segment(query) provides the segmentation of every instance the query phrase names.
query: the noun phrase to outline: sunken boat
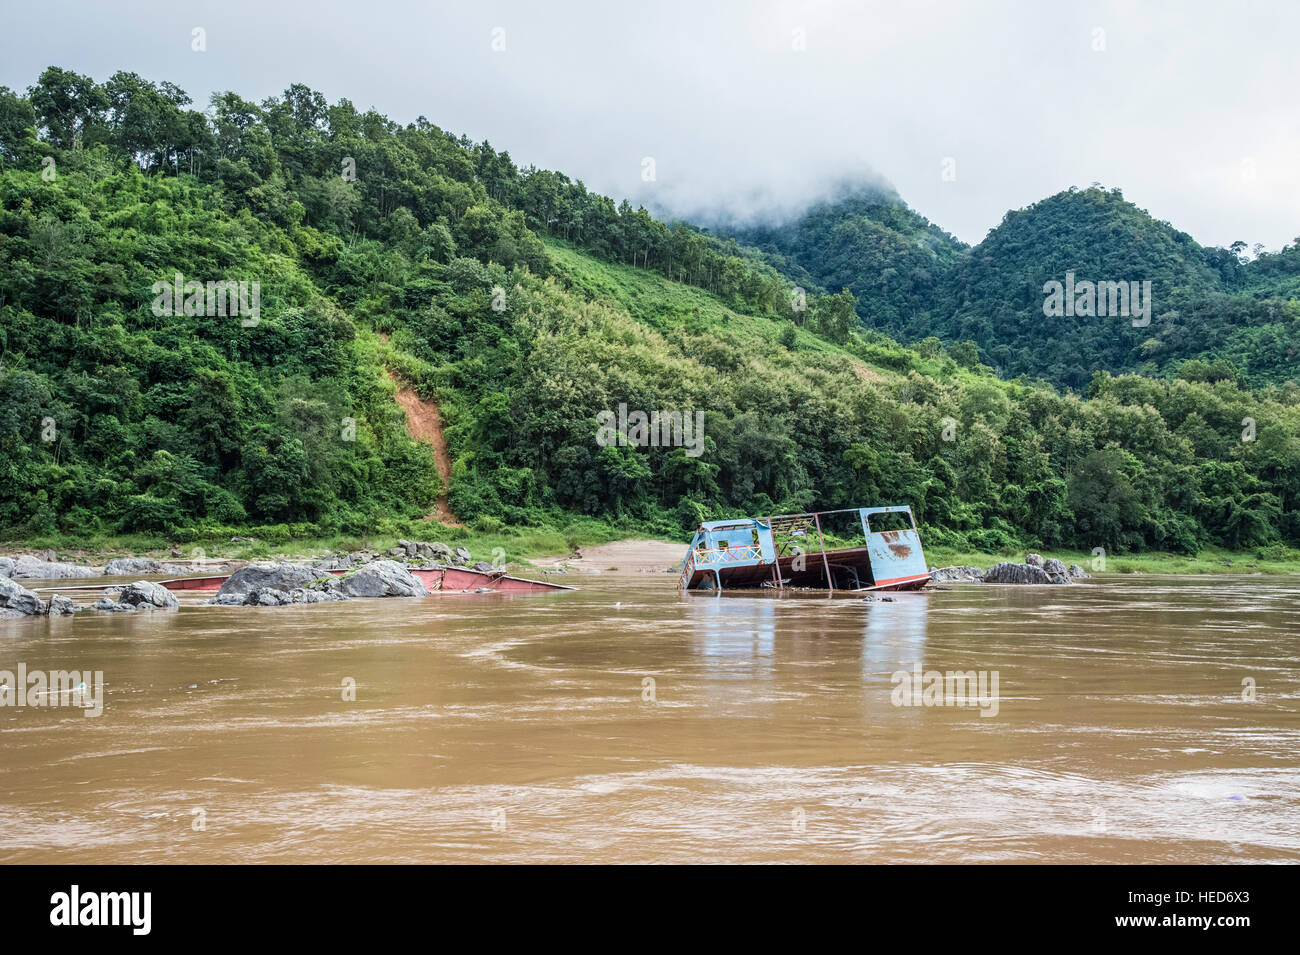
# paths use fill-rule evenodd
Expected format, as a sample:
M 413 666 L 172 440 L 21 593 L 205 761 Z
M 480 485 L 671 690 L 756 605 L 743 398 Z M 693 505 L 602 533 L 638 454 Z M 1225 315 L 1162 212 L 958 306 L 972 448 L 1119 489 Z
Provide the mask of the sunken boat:
M 507 574 L 502 570 L 487 572 L 457 567 L 438 567 L 434 568 L 407 568 L 409 573 L 421 581 L 430 593 L 469 593 L 496 592 L 516 594 L 528 594 L 575 590 L 570 586 L 516 577 Z M 229 575 L 181 578 L 160 581 L 161 586 L 173 590 L 218 591 Z M 331 575 L 341 577 L 347 574 L 348 570 L 336 569 L 325 572 Z
M 430 594 L 443 593 L 447 594 L 484 593 L 532 594 L 575 590 L 575 587 L 507 575 L 504 570 L 482 571 L 459 567 L 437 567 L 433 568 L 408 568 L 409 573 L 423 583 Z M 231 574 L 194 576 L 156 581 L 166 589 L 176 591 L 218 592 Z M 61 592 L 103 590 L 104 583 L 37 588 L 38 591 L 54 591 Z M 333 569 L 321 573 L 339 577 L 345 576 L 349 571 L 344 569 Z
M 931 581 L 914 516 L 908 505 L 857 508 L 706 522 L 699 525 L 682 564 L 678 584 L 679 592 L 716 595 L 735 590 L 822 590 L 831 593 L 919 590 Z

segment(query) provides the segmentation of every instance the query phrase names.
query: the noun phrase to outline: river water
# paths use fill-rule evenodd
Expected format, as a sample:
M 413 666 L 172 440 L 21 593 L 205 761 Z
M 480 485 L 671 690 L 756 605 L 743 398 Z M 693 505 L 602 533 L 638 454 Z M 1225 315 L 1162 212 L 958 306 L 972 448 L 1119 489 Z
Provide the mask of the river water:
M 0 862 L 1227 862 L 1300 860 L 1300 582 L 1289 578 L 1112 577 L 1061 588 L 960 585 L 892 600 L 677 596 L 673 574 L 569 577 L 577 592 L 532 597 L 440 596 L 277 608 L 203 607 L 186 594 L 179 612 L 0 621 L 0 668 L 103 670 L 103 715 L 87 718 L 78 708 L 0 708 Z M 970 698 L 903 692 L 918 663 L 927 672 L 974 671 L 987 679 L 983 708 Z

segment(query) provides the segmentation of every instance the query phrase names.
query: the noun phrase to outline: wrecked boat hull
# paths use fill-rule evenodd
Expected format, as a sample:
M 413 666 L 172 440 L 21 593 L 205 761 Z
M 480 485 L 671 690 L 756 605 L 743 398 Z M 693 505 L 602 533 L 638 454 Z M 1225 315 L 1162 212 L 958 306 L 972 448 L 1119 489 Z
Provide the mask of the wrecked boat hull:
M 683 561 L 678 584 L 679 592 L 718 595 L 727 590 L 823 590 L 830 593 L 919 590 L 931 582 L 918 532 L 910 506 L 883 506 L 701 523 Z M 851 546 L 826 546 L 823 524 L 828 518 L 862 538 Z M 905 518 L 908 527 L 888 530 L 873 530 L 872 518 L 884 514 L 897 515 L 896 521 Z
M 489 590 L 502 593 L 521 593 L 526 594 L 575 590 L 575 587 L 459 568 L 438 569 L 409 569 L 410 573 L 421 581 L 430 592 L 471 592 L 479 590 Z M 158 583 L 167 589 L 217 592 L 230 575 L 170 579 Z M 325 572 L 334 576 L 343 576 L 348 570 L 340 569 Z

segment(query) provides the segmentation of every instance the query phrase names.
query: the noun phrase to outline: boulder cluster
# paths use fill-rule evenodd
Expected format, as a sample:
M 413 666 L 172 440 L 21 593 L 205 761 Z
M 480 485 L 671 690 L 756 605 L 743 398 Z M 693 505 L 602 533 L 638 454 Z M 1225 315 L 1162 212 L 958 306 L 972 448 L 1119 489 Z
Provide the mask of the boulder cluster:
M 330 602 L 364 597 L 423 596 L 429 592 L 422 581 L 410 573 L 410 569 L 470 568 L 489 574 L 501 569 L 483 560 L 473 564 L 470 552 L 464 547 L 453 548 L 443 543 L 402 540 L 386 554 L 364 551 L 332 555 L 309 566 L 284 562 L 249 565 L 234 572 L 207 605 L 276 606 Z M 145 557 L 116 558 L 102 568 L 59 562 L 52 551 L 34 555 L 0 558 L 0 618 L 53 614 L 70 614 L 82 609 L 66 597 L 56 595 L 47 602 L 12 578 L 62 579 L 103 575 L 162 574 L 186 575 L 193 572 L 193 566 L 168 563 Z M 163 586 L 143 580 L 108 588 L 91 609 L 106 612 L 130 612 L 178 607 L 177 598 Z M 342 577 L 331 572 L 345 571 Z
M 1044 559 L 1040 554 L 1028 553 L 1024 563 L 1000 562 L 986 571 L 973 566 L 951 566 L 944 568 L 930 568 L 931 579 L 937 583 L 961 581 L 973 581 L 997 584 L 1071 584 L 1073 580 L 1091 577 L 1081 566 L 1074 564 L 1068 566 L 1062 561 L 1052 558 Z
M 11 618 L 32 615 L 43 615 L 51 612 L 51 604 L 41 600 L 37 594 L 23 587 L 11 579 L 5 577 L 0 579 L 0 618 Z
M 420 542 L 401 539 L 396 547 L 390 549 L 385 556 L 369 551 L 363 551 L 333 556 L 314 565 L 319 570 L 342 570 L 385 559 L 408 563 L 420 569 L 442 569 L 446 567 L 468 568 L 488 573 L 498 569 L 484 560 L 471 564 L 472 554 L 464 547 L 453 548 L 441 542 Z
M 30 555 L 21 555 L 17 557 L 0 556 L 0 578 L 14 579 L 18 578 L 49 579 L 78 578 L 99 575 L 99 568 L 70 563 L 55 561 L 54 552 L 50 551 L 38 556 Z
M 105 596 L 92 605 L 91 609 L 107 612 L 129 612 L 176 609 L 179 604 L 174 594 L 159 584 L 145 581 L 139 581 L 119 587 L 108 589 L 108 593 L 116 593 L 116 600 L 111 596 Z
M 354 571 L 341 577 L 330 574 L 328 568 L 310 568 L 291 564 L 253 565 L 238 570 L 225 581 L 216 596 L 203 603 L 211 605 L 236 606 L 277 606 L 347 600 L 354 597 L 425 596 L 428 592 L 424 584 L 397 561 L 381 559 L 362 564 Z
M 139 573 L 152 574 L 165 574 L 182 575 L 192 573 L 194 569 L 192 565 L 169 563 L 143 557 L 115 558 L 104 567 L 103 574 L 107 576 L 126 576 Z
M 0 578 L 21 579 L 64 579 L 100 576 L 129 576 L 137 574 L 161 574 L 180 575 L 193 573 L 195 567 L 191 564 L 165 562 L 145 557 L 128 557 L 111 560 L 104 566 L 85 565 L 56 560 L 54 551 L 47 551 L 37 555 L 26 554 L 15 557 L 0 556 Z
M 9 618 L 38 615 L 70 615 L 84 609 L 65 596 L 54 594 L 47 603 L 34 592 L 25 588 L 12 579 L 0 577 L 0 618 Z M 174 609 L 179 605 L 176 597 L 169 591 L 157 584 L 145 581 L 138 581 L 124 586 L 107 588 L 103 597 L 93 605 L 91 609 L 109 612 L 130 612 L 159 609 Z

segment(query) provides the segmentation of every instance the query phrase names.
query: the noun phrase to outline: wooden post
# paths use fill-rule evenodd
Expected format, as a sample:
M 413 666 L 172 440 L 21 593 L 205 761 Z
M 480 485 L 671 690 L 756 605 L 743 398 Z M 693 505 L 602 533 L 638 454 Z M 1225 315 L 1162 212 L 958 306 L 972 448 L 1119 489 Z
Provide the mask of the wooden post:
M 826 555 L 822 533 L 818 513 L 813 514 L 819 540 L 819 545 L 821 549 L 828 587 L 828 591 L 832 593 L 834 589 L 828 561 Z
M 769 515 L 769 531 L 772 540 L 774 557 L 773 568 L 774 579 L 778 586 L 778 592 L 783 592 L 783 583 L 779 573 L 779 555 L 776 544 L 773 518 Z

